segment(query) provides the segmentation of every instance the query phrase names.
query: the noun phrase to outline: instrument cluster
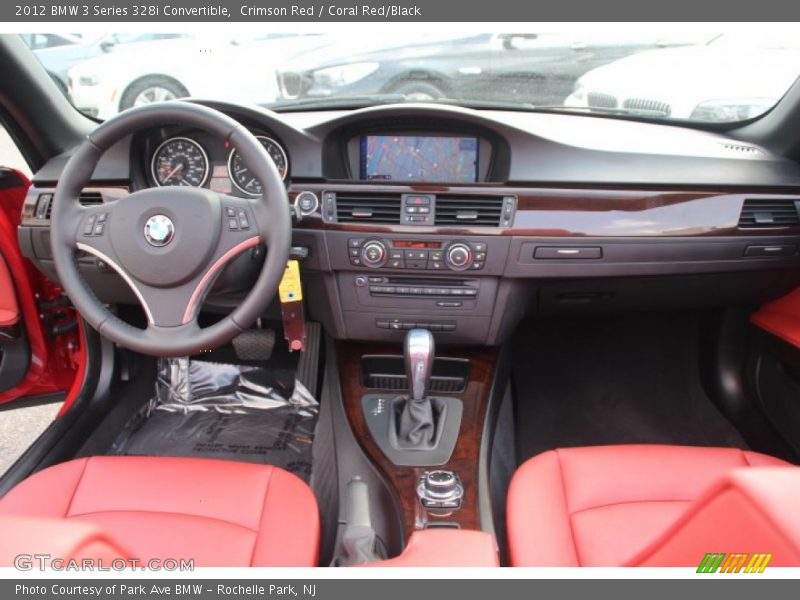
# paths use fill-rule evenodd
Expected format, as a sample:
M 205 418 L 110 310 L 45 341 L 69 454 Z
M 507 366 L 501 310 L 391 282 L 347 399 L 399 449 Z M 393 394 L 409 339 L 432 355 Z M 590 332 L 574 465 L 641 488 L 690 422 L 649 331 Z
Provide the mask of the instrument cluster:
M 262 193 L 262 186 L 235 148 L 227 141 L 204 132 L 167 132 L 160 130 L 145 140 L 145 151 L 149 161 L 148 176 L 154 186 L 179 186 L 206 187 L 220 193 L 256 197 Z M 284 182 L 289 174 L 289 158 L 283 146 L 274 136 L 261 131 L 252 131 L 274 162 Z

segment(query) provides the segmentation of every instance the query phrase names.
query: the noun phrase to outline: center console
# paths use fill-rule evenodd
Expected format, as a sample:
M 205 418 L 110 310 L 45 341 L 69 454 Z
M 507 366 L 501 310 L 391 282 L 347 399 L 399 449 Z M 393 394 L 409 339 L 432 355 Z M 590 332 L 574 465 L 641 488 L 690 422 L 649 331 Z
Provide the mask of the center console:
M 336 348 L 344 408 L 352 430 L 368 457 L 379 469 L 394 495 L 400 510 L 405 541 L 420 530 L 484 530 L 486 515 L 480 500 L 481 487 L 487 485 L 480 478 L 481 450 L 489 407 L 498 391 L 493 388 L 498 362 L 498 349 L 486 347 L 442 346 L 437 335 L 436 357 L 421 332 L 398 332 L 401 339 L 406 338 L 405 356 L 398 355 L 399 345 L 338 342 Z
M 402 341 L 405 332 L 415 328 L 428 329 L 444 342 L 471 344 L 484 344 L 488 339 L 500 282 L 510 245 L 510 240 L 496 236 L 447 236 L 380 233 L 374 232 L 369 235 L 355 235 L 350 232 L 330 231 L 326 233 L 331 270 L 335 273 L 346 335 L 349 339 Z

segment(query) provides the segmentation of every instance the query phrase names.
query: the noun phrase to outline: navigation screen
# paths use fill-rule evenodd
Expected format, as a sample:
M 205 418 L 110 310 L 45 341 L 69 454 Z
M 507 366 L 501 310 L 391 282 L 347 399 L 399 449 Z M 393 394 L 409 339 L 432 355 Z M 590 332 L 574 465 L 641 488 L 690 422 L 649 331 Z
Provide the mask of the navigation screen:
M 361 137 L 360 168 L 360 179 L 368 180 L 435 182 L 476 182 L 478 175 L 478 139 L 473 137 L 380 135 L 370 135 Z

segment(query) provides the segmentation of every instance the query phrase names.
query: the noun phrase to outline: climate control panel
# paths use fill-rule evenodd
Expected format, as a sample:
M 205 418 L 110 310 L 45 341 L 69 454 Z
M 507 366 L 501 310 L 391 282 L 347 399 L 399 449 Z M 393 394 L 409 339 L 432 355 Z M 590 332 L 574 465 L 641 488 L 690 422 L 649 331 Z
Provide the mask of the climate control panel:
M 358 267 L 439 271 L 475 271 L 483 268 L 487 257 L 487 243 L 458 240 L 450 241 L 424 240 L 390 240 L 371 238 L 351 238 L 347 241 L 350 264 Z

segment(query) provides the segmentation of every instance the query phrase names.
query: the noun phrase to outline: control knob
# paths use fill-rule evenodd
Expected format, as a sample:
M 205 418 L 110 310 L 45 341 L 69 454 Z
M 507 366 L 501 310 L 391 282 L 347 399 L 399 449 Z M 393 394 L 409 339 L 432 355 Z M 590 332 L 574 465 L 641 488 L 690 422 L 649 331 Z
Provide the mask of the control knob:
M 369 240 L 361 247 L 361 258 L 364 265 L 373 268 L 377 268 L 383 266 L 387 259 L 388 253 L 386 245 L 382 241 L 376 240 Z
M 445 260 L 449 268 L 453 270 L 460 271 L 469 269 L 474 261 L 474 256 L 471 247 L 467 244 L 463 242 L 454 242 L 448 246 L 445 255 Z
M 424 507 L 430 510 L 441 511 L 450 511 L 460 508 L 464 493 L 464 489 L 459 477 L 455 472 L 446 470 L 425 471 L 420 478 L 417 489 L 418 498 Z

